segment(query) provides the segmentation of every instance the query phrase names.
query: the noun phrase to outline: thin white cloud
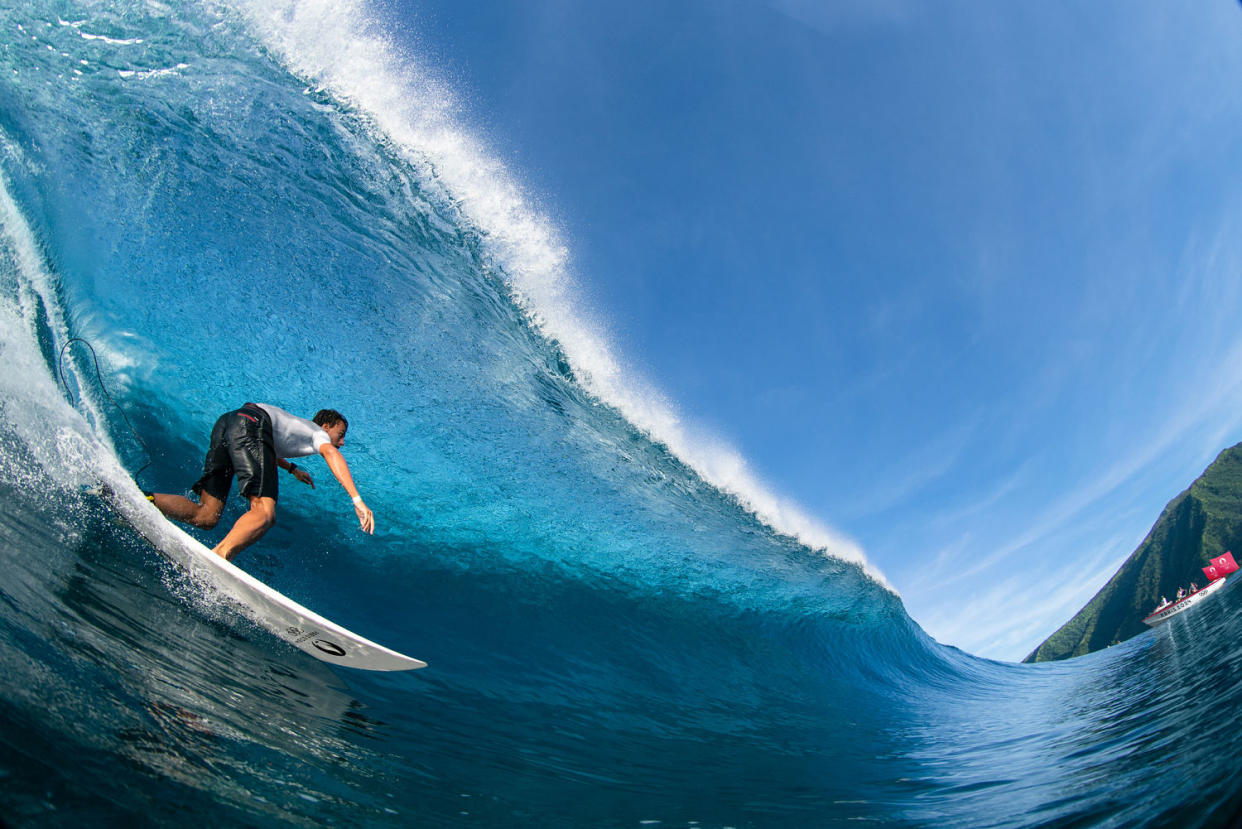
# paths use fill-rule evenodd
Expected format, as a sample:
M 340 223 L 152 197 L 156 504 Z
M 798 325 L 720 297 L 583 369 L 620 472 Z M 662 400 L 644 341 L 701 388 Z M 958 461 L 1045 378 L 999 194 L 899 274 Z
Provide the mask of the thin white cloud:
M 920 574 L 918 592 L 902 583 L 902 591 L 914 617 L 935 639 L 992 658 L 1020 659 L 1066 621 L 1094 595 L 1139 543 L 1159 515 L 1136 516 L 1085 562 L 1081 556 L 1058 559 L 1055 555 L 1074 519 L 1136 478 L 1167 452 L 1178 450 L 1181 455 L 1192 455 L 1205 463 L 1221 449 L 1228 435 L 1236 435 L 1242 425 L 1242 341 L 1208 372 L 1223 379 L 1194 405 L 1174 414 L 1157 440 L 1140 442 L 1137 450 L 1052 505 L 1039 520 L 1011 542 L 984 556 L 972 556 L 977 545 L 970 536 L 943 550 Z M 999 572 L 1011 574 L 978 591 L 975 584 Z M 938 606 L 923 610 L 931 595 L 939 597 Z M 1113 513 L 1133 512 L 1124 505 L 1108 506 Z M 945 602 L 945 597 L 964 595 L 969 599 Z M 1065 564 L 1049 569 L 1048 564 L 1060 561 Z M 925 577 L 939 573 L 939 579 Z
M 984 545 L 1011 529 L 986 523 L 991 507 L 1029 496 L 1035 468 L 1015 473 L 1002 497 L 984 498 L 973 506 L 981 521 L 958 509 L 937 514 L 928 525 L 949 528 L 967 524 L 954 541 L 941 545 L 914 573 L 904 572 L 895 578 L 915 619 L 937 639 L 986 656 L 1020 659 L 1078 611 L 1138 545 L 1159 515 L 1148 504 L 1152 490 L 1141 482 L 1178 475 L 1166 495 L 1171 499 L 1242 432 L 1242 336 L 1235 321 L 1242 300 L 1242 252 L 1231 230 L 1242 210 L 1225 211 L 1215 234 L 1196 236 L 1185 247 L 1177 273 L 1177 308 L 1170 311 L 1172 334 L 1154 350 L 1200 357 L 1172 361 L 1174 371 L 1144 376 L 1141 370 L 1154 371 L 1150 358 L 1133 360 L 1135 375 L 1119 378 L 1111 393 L 1116 411 L 1126 411 L 1125 399 L 1133 400 L 1134 421 L 1118 421 L 1111 445 L 1121 442 L 1131 450 L 1038 511 L 1035 518 L 1006 541 L 985 550 Z M 1111 520 L 1115 526 L 1108 542 L 1092 542 L 1089 535 Z M 1107 569 L 1084 581 L 1083 575 L 1103 565 Z M 1089 544 L 1096 553 L 1072 549 L 1074 544 Z M 1176 320 L 1194 320 L 1194 326 L 1179 325 Z M 1040 393 L 1056 394 L 1055 387 Z
M 1088 561 L 1072 560 L 1047 573 L 1040 589 L 1031 590 L 1029 572 L 1012 573 L 1005 578 L 989 583 L 983 590 L 971 592 L 963 601 L 944 605 L 922 622 L 924 629 L 939 641 L 954 644 L 969 652 L 989 658 L 1017 661 L 1021 659 L 1070 618 L 1090 600 L 1116 571 L 1130 553 L 1128 536 L 1117 536 L 1104 545 Z
M 837 505 L 835 509 L 838 515 L 850 518 L 874 515 L 893 508 L 947 475 L 956 467 L 975 439 L 979 420 L 974 418 L 926 443 L 917 446 L 904 458 L 894 465 L 905 472 L 895 480 L 885 479 L 883 486 L 869 490 L 857 499 Z
M 1052 535 L 1089 507 L 1103 499 L 1175 446 L 1184 446 L 1197 434 L 1207 429 L 1215 434 L 1235 433 L 1242 422 L 1242 341 L 1238 341 L 1210 373 L 1222 379 L 1220 383 L 1206 386 L 1210 393 L 1193 398 L 1195 405 L 1174 411 L 1152 439 L 1138 439 L 1134 442 L 1135 450 L 1063 497 L 1052 503 L 1026 531 L 988 555 L 975 559 L 971 566 L 959 571 L 946 580 L 941 587 L 947 587 L 985 572 Z

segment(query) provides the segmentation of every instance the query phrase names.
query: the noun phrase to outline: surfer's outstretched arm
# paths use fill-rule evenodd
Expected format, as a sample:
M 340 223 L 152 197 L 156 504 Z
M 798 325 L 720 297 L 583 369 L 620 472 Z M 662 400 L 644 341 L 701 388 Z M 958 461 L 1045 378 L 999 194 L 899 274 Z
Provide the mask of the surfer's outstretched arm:
M 329 443 L 320 446 L 319 451 L 324 458 L 329 468 L 340 483 L 353 500 L 354 507 L 362 530 L 370 534 L 374 533 L 374 518 L 372 512 L 363 501 L 353 481 L 346 461 L 338 449 Z

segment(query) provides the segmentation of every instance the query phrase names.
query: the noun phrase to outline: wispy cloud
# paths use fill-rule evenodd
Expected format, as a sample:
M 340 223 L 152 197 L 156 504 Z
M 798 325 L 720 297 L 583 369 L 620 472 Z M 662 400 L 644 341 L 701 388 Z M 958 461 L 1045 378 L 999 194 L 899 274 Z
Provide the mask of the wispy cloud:
M 1120 377 L 1103 393 L 1115 396 L 1109 404 L 1117 412 L 1133 411 L 1133 418 L 1103 422 L 1112 432 L 1094 451 L 1101 457 L 1118 444 L 1128 451 L 1041 506 L 1038 493 L 1050 483 L 1030 459 L 989 497 L 935 514 L 927 524 L 956 532 L 917 565 L 917 572 L 894 575 L 912 614 L 935 638 L 984 655 L 1019 659 L 1080 609 L 1138 544 L 1159 515 L 1151 497 L 1171 499 L 1242 431 L 1242 337 L 1236 324 L 1236 310 L 1242 298 L 1242 249 L 1231 230 L 1242 210 L 1225 211 L 1215 233 L 1196 236 L 1187 243 L 1175 276 L 1177 308 L 1168 311 L 1171 334 L 1159 340 L 1150 357 L 1133 360 L 1133 376 Z M 1033 518 L 1019 527 L 1012 516 L 1024 499 L 1034 505 Z M 1151 489 L 1173 476 L 1167 492 Z M 1054 395 L 1059 391 L 1051 386 L 1040 393 Z M 1107 540 L 1092 539 L 1108 532 Z
M 1127 537 L 1119 536 L 1112 539 L 1087 560 L 1066 562 L 1046 573 L 1039 590 L 1031 590 L 1029 572 L 1014 572 L 964 596 L 960 602 L 942 605 L 919 622 L 938 641 L 954 644 L 972 653 L 990 658 L 1014 661 L 1021 659 L 1064 622 L 1069 620 L 1107 581 L 1129 554 Z
M 941 587 L 947 587 L 985 572 L 1051 536 L 1088 508 L 1105 498 L 1175 446 L 1200 445 L 1194 438 L 1206 431 L 1216 435 L 1234 433 L 1242 422 L 1242 340 L 1239 340 L 1206 374 L 1218 380 L 1210 383 L 1207 377 L 1201 377 L 1204 393 L 1188 398 L 1192 405 L 1175 408 L 1155 434 L 1138 437 L 1133 441 L 1134 451 L 1052 503 L 1024 532 L 946 579 Z
M 958 464 L 977 436 L 978 418 L 972 418 L 930 441 L 915 446 L 910 453 L 893 466 L 903 472 L 895 478 L 883 478 L 883 485 L 865 491 L 857 498 L 836 506 L 837 513 L 843 517 L 854 518 L 878 514 L 890 509 L 948 475 Z
M 1025 532 L 986 555 L 971 557 L 978 545 L 966 543 L 947 549 L 925 573 L 939 575 L 921 583 L 918 593 L 901 585 L 913 615 L 935 638 L 981 655 L 1011 659 L 1019 659 L 1080 609 L 1130 554 L 1158 515 L 1135 517 L 1136 524 L 1096 549 L 1065 558 L 1056 558 L 1057 540 L 1086 509 L 1103 501 L 1165 453 L 1177 449 L 1188 455 L 1215 454 L 1226 435 L 1236 435 L 1242 422 L 1242 342 L 1215 366 L 1228 379 L 1172 419 L 1160 439 L 1140 444 L 1140 448 L 1053 504 Z M 921 615 L 924 594 L 941 596 L 940 605 Z M 975 585 L 999 571 L 1012 574 L 979 591 Z M 1126 504 L 1110 504 L 1111 512 L 1132 512 Z M 943 603 L 943 596 L 963 595 L 963 601 Z M 1066 562 L 1049 570 L 1049 563 Z

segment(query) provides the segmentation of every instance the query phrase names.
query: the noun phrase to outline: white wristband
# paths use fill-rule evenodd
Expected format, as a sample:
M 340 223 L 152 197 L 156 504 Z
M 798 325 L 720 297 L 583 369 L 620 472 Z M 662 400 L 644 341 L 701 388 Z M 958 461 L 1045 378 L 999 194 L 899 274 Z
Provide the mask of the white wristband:
M 352 502 L 356 505 L 362 503 L 363 498 L 359 495 L 352 496 Z

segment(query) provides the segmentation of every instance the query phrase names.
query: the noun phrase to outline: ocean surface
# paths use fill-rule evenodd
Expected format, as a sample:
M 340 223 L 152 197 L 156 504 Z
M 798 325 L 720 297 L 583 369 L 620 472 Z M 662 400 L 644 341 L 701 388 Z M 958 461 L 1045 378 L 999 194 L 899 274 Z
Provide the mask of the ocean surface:
M 1242 594 L 1234 586 L 1159 629 L 1092 656 L 1034 667 L 983 660 L 930 640 L 858 550 L 732 472 L 737 466 L 686 439 L 667 403 L 628 374 L 572 291 L 566 250 L 509 173 L 455 123 L 451 99 L 410 55 L 379 36 L 383 22 L 359 3 L 38 1 L 0 7 L 0 814 L 6 826 L 216 825 L 299 826 L 1230 826 L 1242 816 L 1236 764 L 1242 747 Z M 302 413 L 336 407 L 352 422 L 344 453 L 378 521 L 374 538 L 360 534 L 348 500 L 319 461 L 308 462 L 316 490 L 283 478 L 279 523 L 236 562 L 281 591 L 357 632 L 430 663 L 423 671 L 381 675 L 328 667 L 280 641 L 195 585 L 83 491 L 104 482 L 137 499 L 129 474 L 145 488 L 181 493 L 195 480 L 214 417 L 251 399 Z

